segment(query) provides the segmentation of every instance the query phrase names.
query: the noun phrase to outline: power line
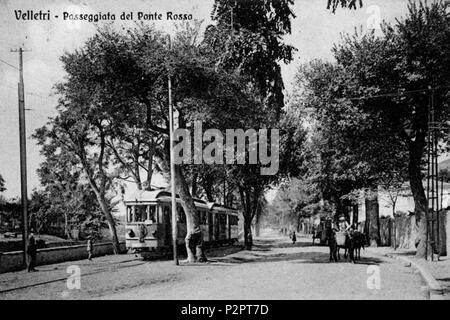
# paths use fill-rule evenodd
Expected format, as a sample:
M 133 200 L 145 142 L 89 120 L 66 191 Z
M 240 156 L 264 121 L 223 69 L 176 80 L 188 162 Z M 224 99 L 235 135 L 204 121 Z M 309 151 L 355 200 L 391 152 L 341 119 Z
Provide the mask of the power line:
M 450 86 L 438 86 L 440 87 L 429 88 L 425 89 L 411 90 L 396 92 L 387 93 L 383 94 L 367 96 L 363 96 L 351 98 L 348 100 L 358 100 L 373 99 L 377 98 L 394 97 L 401 96 L 406 94 L 410 94 L 423 92 L 436 90 L 439 89 L 450 88 Z
M 1 62 L 15 69 L 15 70 L 19 70 L 20 69 L 11 64 L 6 61 L 5 61 L 1 59 L 0 58 L 0 62 Z
M 45 93 L 38 93 L 31 91 L 26 91 L 25 94 L 29 96 L 33 96 L 38 97 L 42 99 L 47 99 L 45 100 L 53 101 L 47 96 L 45 96 Z M 0 82 L 0 86 L 1 86 L 14 90 L 18 89 L 12 86 L 1 83 Z
M 17 67 L 2 59 L 0 59 L 0 63 L 1 62 L 19 71 L 19 67 L 18 69 Z M 48 86 L 48 85 L 53 86 L 49 84 L 51 83 L 46 83 L 39 79 L 34 77 L 35 76 L 27 75 L 33 79 L 31 80 L 34 80 L 40 82 L 40 83 L 45 85 Z

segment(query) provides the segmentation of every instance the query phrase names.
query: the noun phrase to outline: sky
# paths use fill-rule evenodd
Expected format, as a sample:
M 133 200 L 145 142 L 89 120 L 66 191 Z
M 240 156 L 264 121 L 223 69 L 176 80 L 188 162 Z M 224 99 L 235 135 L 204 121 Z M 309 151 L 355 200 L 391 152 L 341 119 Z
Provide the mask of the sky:
M 18 54 L 10 51 L 20 47 L 31 50 L 24 53 L 25 104 L 27 109 L 26 114 L 28 193 L 40 186 L 36 171 L 42 159 L 39 153 L 39 148 L 31 137 L 32 133 L 47 122 L 48 117 L 54 116 L 57 97 L 52 94 L 52 85 L 64 79 L 64 72 L 59 57 L 82 46 L 85 41 L 95 33 L 96 27 L 92 22 L 63 20 L 63 12 L 76 13 L 114 13 L 117 19 L 111 23 L 117 28 L 125 28 L 134 26 L 134 21 L 122 21 L 118 18 L 122 12 L 133 12 L 135 19 L 138 12 L 163 14 L 163 21 L 145 21 L 169 33 L 173 33 L 175 29 L 174 22 L 166 19 L 166 12 L 190 14 L 197 20 L 203 20 L 203 27 L 212 22 L 210 16 L 213 0 L 79 0 L 0 0 L 0 173 L 5 180 L 7 190 L 2 194 L 8 198 L 20 196 L 19 136 L 17 96 L 18 68 Z M 334 43 L 338 42 L 342 33 L 352 32 L 361 27 L 365 30 L 375 28 L 377 33 L 379 24 L 383 20 L 394 22 L 396 17 L 404 16 L 407 12 L 407 0 L 365 0 L 363 9 L 356 10 L 339 10 L 335 15 L 326 9 L 326 0 L 296 0 L 293 8 L 296 18 L 292 20 L 292 34 L 285 37 L 285 41 L 298 49 L 291 65 L 282 65 L 282 73 L 287 92 L 291 91 L 294 75 L 299 64 L 315 59 L 332 60 L 331 49 Z M 51 20 L 39 21 L 25 21 L 16 19 L 17 10 L 47 13 L 50 9 Z M 153 183 L 158 184 L 165 183 L 158 177 Z

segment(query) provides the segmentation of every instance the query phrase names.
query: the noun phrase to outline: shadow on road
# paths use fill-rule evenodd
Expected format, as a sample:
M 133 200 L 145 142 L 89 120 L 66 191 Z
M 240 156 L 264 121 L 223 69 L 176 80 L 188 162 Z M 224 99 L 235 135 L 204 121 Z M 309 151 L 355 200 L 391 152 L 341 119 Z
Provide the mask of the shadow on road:
M 235 255 L 231 255 L 226 257 L 214 259 L 210 259 L 210 262 L 217 263 L 232 264 L 253 263 L 257 263 L 281 261 L 290 261 L 294 263 L 304 264 L 315 263 L 335 263 L 337 262 L 329 262 L 329 254 L 326 248 L 326 252 L 320 251 L 282 252 L 275 252 L 276 249 L 282 249 L 309 248 L 311 249 L 320 247 L 317 245 L 312 246 L 312 243 L 302 242 L 294 244 L 280 241 L 279 239 L 259 239 L 256 243 L 251 251 L 242 251 L 241 254 Z M 374 265 L 380 264 L 383 260 L 372 257 L 364 257 L 362 251 L 361 255 L 361 259 L 356 261 L 355 264 Z M 343 257 L 343 252 L 341 252 L 341 260 L 336 263 L 349 263 Z
M 450 294 L 450 278 L 437 278 L 436 280 L 440 282 L 444 282 L 445 283 L 441 283 L 442 291 L 443 289 L 443 294 L 446 295 Z
M 281 243 L 279 239 L 261 239 L 257 240 L 253 247 L 252 251 L 269 251 L 270 249 L 277 248 L 294 248 L 307 247 L 311 247 L 312 245 L 312 241 L 311 239 L 311 243 L 305 242 L 297 242 L 294 244 L 286 242 L 282 242 Z M 317 244 L 313 246 L 318 246 Z

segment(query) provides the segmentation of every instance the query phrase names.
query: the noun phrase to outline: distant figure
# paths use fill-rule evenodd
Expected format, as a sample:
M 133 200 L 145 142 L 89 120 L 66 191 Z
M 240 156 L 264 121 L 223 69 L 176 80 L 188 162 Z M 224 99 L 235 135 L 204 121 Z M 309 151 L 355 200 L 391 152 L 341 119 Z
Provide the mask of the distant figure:
M 32 272 L 39 271 L 35 269 L 36 264 L 37 248 L 36 240 L 34 236 L 33 230 L 32 228 L 28 238 L 28 245 L 27 252 L 29 259 L 28 268 L 28 272 Z
M 93 243 L 92 236 L 89 236 L 87 241 L 87 245 L 88 259 L 90 261 L 92 260 L 93 250 Z
M 293 231 L 291 239 L 292 239 L 294 245 L 296 242 L 296 235 L 295 231 Z

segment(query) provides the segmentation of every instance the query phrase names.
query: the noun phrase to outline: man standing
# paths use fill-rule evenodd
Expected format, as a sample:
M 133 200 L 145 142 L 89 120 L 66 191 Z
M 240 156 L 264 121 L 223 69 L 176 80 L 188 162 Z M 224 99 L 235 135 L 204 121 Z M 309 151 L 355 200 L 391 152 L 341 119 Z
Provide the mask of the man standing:
M 90 261 L 92 260 L 93 250 L 93 243 L 92 236 L 89 236 L 87 241 L 87 245 L 88 259 Z
M 37 252 L 37 247 L 35 238 L 33 233 L 33 229 L 32 228 L 29 236 L 28 239 L 28 247 L 27 252 L 29 260 L 28 268 L 28 272 L 32 272 L 39 271 L 35 269 Z

